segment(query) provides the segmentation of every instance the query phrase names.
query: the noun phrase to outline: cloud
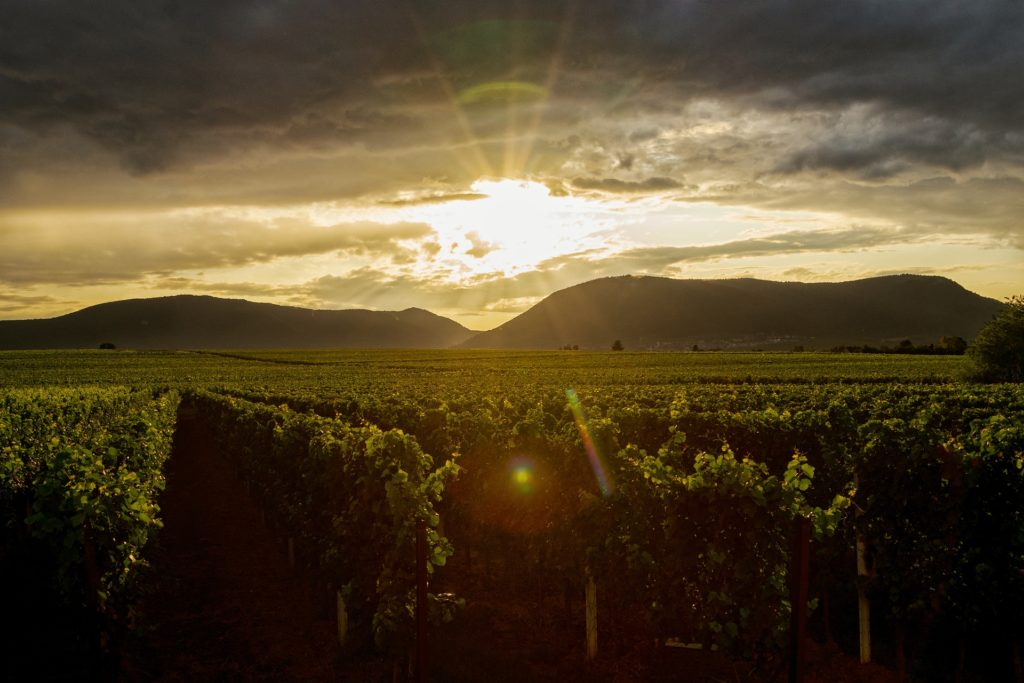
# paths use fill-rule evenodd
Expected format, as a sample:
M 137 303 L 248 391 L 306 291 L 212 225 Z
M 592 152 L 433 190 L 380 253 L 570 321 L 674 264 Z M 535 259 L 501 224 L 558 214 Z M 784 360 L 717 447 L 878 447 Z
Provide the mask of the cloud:
M 954 0 L 913 0 L 884 7 L 868 1 L 703 3 L 662 0 L 640 3 L 594 0 L 584 12 L 572 12 L 572 3 L 523 0 L 509 4 L 460 0 L 416 8 L 394 0 L 371 3 L 340 3 L 319 0 L 303 3 L 182 0 L 172 5 L 115 1 L 96 6 L 60 1 L 9 5 L 0 32 L 0 95 L 5 103 L 1 121 L 46 135 L 68 126 L 118 157 L 132 173 L 153 173 L 260 144 L 282 149 L 360 146 L 379 149 L 406 148 L 430 139 L 451 141 L 446 124 L 458 122 L 457 94 L 508 82 L 547 89 L 543 118 L 595 122 L 640 109 L 669 113 L 692 98 L 731 100 L 762 109 L 841 109 L 857 103 L 875 103 L 882 111 L 911 112 L 986 132 L 1019 131 L 1024 94 L 1015 82 L 1024 62 L 1019 36 L 1024 25 L 1024 9 L 1014 0 L 965 3 Z M 495 130 L 513 130 L 507 107 L 461 107 L 463 122 L 480 138 Z M 655 128 L 633 125 L 622 135 L 647 140 Z
M 510 275 L 499 273 L 480 275 L 461 284 L 453 283 L 448 272 L 394 273 L 371 267 L 358 268 L 341 275 L 326 275 L 306 284 L 307 291 L 314 299 L 330 304 L 386 308 L 405 307 L 411 302 L 431 310 L 480 309 L 496 311 L 512 302 L 536 300 L 558 289 L 601 277 L 641 273 L 658 275 L 679 264 L 712 262 L 718 260 L 824 252 L 855 252 L 900 244 L 925 238 L 919 235 L 899 235 L 883 228 L 854 227 L 842 230 L 797 230 L 709 245 L 681 247 L 644 247 L 619 250 L 593 249 L 561 255 L 544 260 L 534 269 Z
M 536 296 L 523 296 L 525 297 L 504 298 L 491 302 L 484 306 L 484 310 L 492 312 L 509 313 L 521 313 L 528 309 L 540 301 L 542 297 Z
M 482 258 L 492 252 L 499 248 L 499 245 L 484 240 L 476 231 L 466 233 L 465 238 L 469 241 L 471 246 L 464 253 L 477 259 Z
M 535 269 L 510 274 L 487 273 L 461 280 L 463 274 L 441 267 L 425 271 L 412 264 L 397 268 L 369 265 L 337 269 L 332 273 L 289 283 L 217 280 L 213 277 L 157 274 L 145 278 L 147 288 L 169 292 L 193 291 L 221 296 L 240 297 L 317 308 L 397 310 L 415 306 L 466 320 L 486 320 L 495 325 L 509 315 L 522 312 L 555 291 L 601 277 L 634 274 L 693 277 L 691 267 L 716 263 L 715 276 L 780 278 L 813 281 L 845 280 L 897 272 L 914 272 L 943 275 L 970 274 L 986 268 L 979 266 L 933 266 L 910 262 L 897 268 L 872 266 L 860 253 L 884 250 L 896 252 L 910 244 L 934 244 L 943 237 L 912 232 L 901 234 L 883 227 L 857 226 L 843 229 L 817 230 L 798 229 L 704 245 L 677 247 L 670 246 L 611 249 L 594 248 L 544 259 Z M 777 260 L 777 267 L 767 258 L 807 256 L 820 261 Z M 859 254 L 853 259 L 835 259 L 836 254 Z M 1007 267 L 996 262 L 992 271 Z
M 656 271 L 684 262 L 691 263 L 722 259 L 784 255 L 812 252 L 844 252 L 864 250 L 922 240 L 924 236 L 906 234 L 888 229 L 859 226 L 841 230 L 799 230 L 708 245 L 675 247 L 658 247 L 629 249 L 613 257 L 616 262 L 631 264 L 636 271 Z
M 88 3 L 54 0 L 5 3 L 0 43 L 0 283 L 122 283 L 164 277 L 195 277 L 191 270 L 241 268 L 338 253 L 351 257 L 333 277 L 294 291 L 267 289 L 260 295 L 391 302 L 404 295 L 468 310 L 531 297 L 595 276 L 761 256 L 837 251 L 952 239 L 1024 249 L 1024 91 L 1017 82 L 1024 71 L 1024 6 L 1019 0 L 908 0 L 891 4 L 867 0 L 752 0 L 737 2 L 591 0 L 450 0 L 440 3 L 250 0 Z M 484 178 L 531 178 L 546 184 L 555 198 L 575 194 L 609 205 L 686 201 L 762 210 L 828 212 L 845 230 L 779 232 L 697 246 L 615 247 L 553 258 L 534 271 L 510 275 L 488 273 L 461 287 L 438 264 L 442 248 L 428 225 L 313 225 L 311 220 L 258 219 L 259 210 L 315 204 L 380 211 L 479 198 L 471 183 Z M 466 254 L 480 258 L 492 247 L 477 239 Z M 293 276 L 311 281 L 323 268 Z
M 146 279 L 146 286 L 151 289 L 166 291 L 191 291 L 202 292 L 213 295 L 231 297 L 280 298 L 298 301 L 305 300 L 307 293 L 306 288 L 300 285 L 285 285 L 254 282 L 220 282 L 180 276 L 160 276 Z
M 972 121 L 983 127 L 1015 129 L 1024 94 L 1012 85 L 1013 71 L 1024 63 L 1024 51 L 1015 37 L 1024 25 L 1024 8 L 1013 0 L 995 0 L 983 3 L 913 0 L 883 7 L 873 2 L 779 2 L 771 0 L 754 0 L 742 3 L 654 2 L 638 11 L 610 7 L 594 21 L 608 28 L 617 22 L 615 47 L 607 53 L 610 62 L 622 51 L 630 54 L 621 68 L 641 69 L 644 75 L 703 94 L 730 95 L 779 108 L 844 106 L 855 102 L 876 102 L 887 108 L 913 110 L 946 119 Z M 588 37 L 609 39 L 597 28 Z
M 663 177 L 652 177 L 639 181 L 630 181 L 613 178 L 576 178 L 571 182 L 574 188 L 586 190 L 596 190 L 609 193 L 624 194 L 658 193 L 683 187 L 681 183 L 671 178 Z
M 0 313 L 7 314 L 24 311 L 29 311 L 58 304 L 73 303 L 75 302 L 62 302 L 54 297 L 47 295 L 31 295 L 21 294 L 10 291 L 0 291 Z
M 621 153 L 617 155 L 615 168 L 628 171 L 631 170 L 636 159 L 634 155 L 629 153 Z
M 770 209 L 802 209 L 812 204 L 820 210 L 861 217 L 866 220 L 881 221 L 898 226 L 907 234 L 943 234 L 950 236 L 961 235 L 1007 243 L 1020 249 L 1024 247 L 1024 236 L 1019 217 L 1024 214 L 1024 180 L 1012 177 L 976 178 L 960 181 L 945 177 L 931 177 L 904 184 L 892 185 L 868 185 L 841 180 L 820 182 L 816 185 L 798 186 L 785 193 L 775 193 L 768 186 L 750 185 L 735 188 L 730 192 L 714 199 L 726 203 L 745 203 Z
M 879 111 L 877 106 L 852 108 L 835 116 L 827 129 L 810 131 L 811 141 L 779 161 L 775 170 L 782 173 L 827 169 L 842 173 L 853 172 L 868 180 L 884 179 L 910 169 L 924 167 L 958 172 L 978 167 L 991 158 L 1024 155 L 1024 138 L 999 131 L 990 131 L 969 123 L 954 122 L 933 117 L 923 118 L 908 112 L 893 112 Z
M 551 271 L 545 263 L 537 269 L 513 275 L 494 274 L 461 284 L 452 282 L 448 273 L 393 273 L 370 267 L 357 268 L 341 274 L 321 276 L 305 284 L 306 292 L 323 307 L 365 307 L 393 310 L 415 305 L 436 312 L 452 312 L 484 311 L 502 301 L 522 300 L 547 296 L 554 290 L 577 282 L 576 278 L 583 275 L 589 266 L 580 261 L 572 274 L 558 266 Z
M 486 194 L 470 192 L 461 192 L 459 193 L 435 194 L 429 194 L 412 197 L 389 200 L 382 200 L 378 203 L 385 206 L 415 206 L 436 204 L 457 201 L 471 201 L 486 198 Z
M 5 9 L 0 44 L 0 207 L 157 207 L 289 204 L 352 200 L 395 206 L 471 198 L 468 186 L 482 175 L 533 174 L 556 188 L 629 195 L 682 190 L 695 197 L 713 187 L 762 184 L 781 202 L 814 210 L 830 198 L 819 191 L 820 175 L 901 188 L 930 174 L 947 173 L 963 183 L 973 177 L 1024 177 L 1024 93 L 1015 81 L 1024 66 L 1024 6 L 1013 0 L 972 3 L 914 0 L 883 7 L 867 1 L 705 3 L 658 0 L 638 4 L 596 0 L 575 13 L 571 3 L 520 0 L 510 5 L 464 0 L 414 7 L 390 0 L 372 3 L 203 2 L 186 0 L 169 5 L 110 2 L 97 7 L 57 0 L 45 3 L 16 3 Z M 458 104 L 459 92 L 487 83 L 535 83 L 547 96 L 493 106 Z
M 434 234 L 433 229 L 422 223 L 385 224 L 366 222 L 318 226 L 295 219 L 278 219 L 267 223 L 215 215 L 163 215 L 99 215 L 88 219 L 89 225 L 79 232 L 67 233 L 59 221 L 38 219 L 0 225 L 0 281 L 14 284 L 57 283 L 97 284 L 129 281 L 146 275 L 188 270 L 233 267 L 271 262 L 278 259 L 341 252 L 347 254 L 400 257 L 410 250 L 402 242 L 427 239 Z

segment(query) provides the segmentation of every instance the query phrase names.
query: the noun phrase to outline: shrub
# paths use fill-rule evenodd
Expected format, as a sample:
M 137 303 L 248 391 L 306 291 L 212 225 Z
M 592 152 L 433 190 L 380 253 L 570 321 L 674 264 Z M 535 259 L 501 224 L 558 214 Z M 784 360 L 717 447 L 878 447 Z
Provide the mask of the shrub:
M 975 367 L 975 378 L 987 381 L 998 381 L 1017 382 L 1024 381 L 1024 296 L 1014 296 L 1009 299 L 1007 307 L 993 318 L 979 333 L 968 350 Z

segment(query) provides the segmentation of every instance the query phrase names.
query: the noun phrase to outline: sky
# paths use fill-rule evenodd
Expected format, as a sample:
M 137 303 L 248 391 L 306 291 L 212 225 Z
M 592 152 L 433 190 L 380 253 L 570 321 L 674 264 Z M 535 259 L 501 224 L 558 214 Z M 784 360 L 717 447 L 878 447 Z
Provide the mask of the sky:
M 603 276 L 643 274 L 682 278 L 757 278 L 818 283 L 905 272 L 946 276 L 981 294 L 999 299 L 1024 292 L 1024 8 L 1022 0 L 743 0 L 471 0 L 146 1 L 0 0 L 0 319 L 51 317 L 109 300 L 198 293 L 317 308 L 428 309 L 475 329 L 491 329 L 559 289 Z

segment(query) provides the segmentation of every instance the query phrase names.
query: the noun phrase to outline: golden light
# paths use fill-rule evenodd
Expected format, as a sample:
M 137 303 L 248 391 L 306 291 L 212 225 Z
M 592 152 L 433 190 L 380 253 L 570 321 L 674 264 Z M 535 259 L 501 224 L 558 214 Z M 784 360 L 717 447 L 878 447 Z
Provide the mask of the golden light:
M 553 195 L 548 187 L 536 181 L 511 179 L 481 179 L 471 184 L 471 192 L 483 196 L 479 199 L 454 201 L 415 208 L 407 218 L 427 222 L 437 230 L 441 244 L 463 263 L 465 275 L 499 271 L 511 273 L 530 268 L 545 260 L 562 254 L 575 252 L 599 244 L 592 236 L 608 224 L 608 208 L 586 198 Z

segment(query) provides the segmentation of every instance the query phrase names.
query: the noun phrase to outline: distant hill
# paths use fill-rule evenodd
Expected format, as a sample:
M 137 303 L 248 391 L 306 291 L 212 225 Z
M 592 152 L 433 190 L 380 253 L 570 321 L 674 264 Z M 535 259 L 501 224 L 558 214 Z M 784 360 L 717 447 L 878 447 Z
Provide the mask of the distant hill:
M 52 319 L 0 321 L 0 349 L 57 348 L 95 348 L 105 342 L 121 348 L 338 348 L 342 347 L 471 348 L 556 348 L 567 344 L 592 349 L 608 349 L 616 338 L 628 349 L 751 348 L 827 348 L 837 345 L 895 345 L 904 338 L 923 345 L 948 335 L 970 339 L 1004 304 L 975 294 L 944 277 L 900 275 L 837 283 L 772 282 L 753 279 L 691 280 L 628 276 L 596 280 L 555 292 L 521 315 L 491 331 L 475 333 L 449 319 L 415 308 L 394 312 L 359 310 L 316 310 L 205 296 L 186 295 L 105 303 Z
M 837 345 L 894 345 L 906 338 L 919 345 L 934 342 L 944 335 L 971 338 L 1004 304 L 978 295 L 943 277 L 899 275 L 836 283 L 773 282 L 754 279 L 692 280 L 629 276 L 599 279 L 555 292 L 524 313 L 493 330 L 469 338 L 461 346 L 476 348 L 556 348 L 570 343 L 581 348 L 609 349 L 616 338 L 628 349 L 743 348 L 827 348 Z
M 0 349 L 59 348 L 96 348 L 102 343 L 112 343 L 121 348 L 290 348 L 389 347 L 429 348 L 449 347 L 466 340 L 473 332 L 451 320 L 417 308 L 394 312 L 359 310 L 317 310 L 205 296 L 180 295 L 168 297 L 126 300 L 97 305 L 56 318 L 39 320 L 0 321 Z

